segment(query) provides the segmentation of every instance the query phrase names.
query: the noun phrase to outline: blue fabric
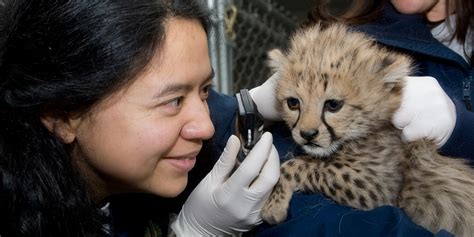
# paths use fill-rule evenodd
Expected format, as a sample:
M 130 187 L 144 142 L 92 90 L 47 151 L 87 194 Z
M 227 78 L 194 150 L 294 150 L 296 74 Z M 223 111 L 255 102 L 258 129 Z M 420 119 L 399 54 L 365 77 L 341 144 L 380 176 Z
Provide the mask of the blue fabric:
M 405 15 L 398 13 L 390 4 L 385 9 L 384 16 L 376 21 L 363 25 L 355 27 L 355 30 L 363 32 L 373 37 L 379 43 L 392 49 L 406 53 L 415 58 L 416 74 L 412 76 L 431 76 L 437 79 L 439 83 L 447 94 L 454 102 L 456 106 L 457 117 L 456 126 L 450 138 L 445 145 L 441 148 L 440 152 L 449 156 L 467 158 L 472 166 L 474 166 L 474 112 L 468 110 L 464 98 L 465 95 L 469 95 L 471 102 L 471 106 L 474 110 L 474 105 L 472 101 L 474 97 L 474 69 L 459 55 L 435 39 L 431 34 L 430 29 L 426 24 L 422 16 L 416 15 Z M 471 86 L 464 91 L 465 87 L 469 82 Z
M 290 236 L 300 237 L 311 236 L 352 236 L 357 237 L 362 236 L 367 237 L 374 236 L 397 236 L 401 237 L 412 236 L 422 237 L 435 236 L 453 236 L 445 231 L 441 231 L 435 235 L 410 221 L 404 212 L 399 209 L 388 206 L 384 206 L 368 211 L 360 211 L 346 206 L 342 206 L 327 198 L 322 195 L 295 193 L 293 198 L 290 203 L 289 216 L 286 222 L 276 226 L 269 226 L 265 223 L 259 227 L 257 236 L 261 237 Z

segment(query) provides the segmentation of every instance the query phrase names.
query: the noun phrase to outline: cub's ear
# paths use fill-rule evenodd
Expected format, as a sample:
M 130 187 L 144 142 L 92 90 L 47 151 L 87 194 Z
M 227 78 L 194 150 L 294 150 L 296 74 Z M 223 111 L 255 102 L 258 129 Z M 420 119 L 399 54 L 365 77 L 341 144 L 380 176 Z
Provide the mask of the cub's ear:
M 389 53 L 380 61 L 379 72 L 384 75 L 382 79 L 384 83 L 384 87 L 389 91 L 393 90 L 395 88 L 400 87 L 403 82 L 403 77 L 410 75 L 412 68 L 412 63 L 410 58 L 404 55 L 399 54 Z
M 281 70 L 282 67 L 286 60 L 286 58 L 282 51 L 278 49 L 274 49 L 270 51 L 269 50 L 268 55 L 269 59 L 268 64 L 272 72 L 274 73 Z

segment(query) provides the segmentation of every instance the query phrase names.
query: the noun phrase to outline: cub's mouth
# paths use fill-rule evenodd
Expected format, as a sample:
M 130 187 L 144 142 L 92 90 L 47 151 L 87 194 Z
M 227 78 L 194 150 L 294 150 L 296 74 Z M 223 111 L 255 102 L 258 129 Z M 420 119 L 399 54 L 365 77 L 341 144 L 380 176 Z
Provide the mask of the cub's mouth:
M 320 145 L 315 143 L 309 142 L 308 142 L 302 146 L 307 146 L 316 148 L 320 147 L 318 148 L 324 148 Z
M 300 144 L 304 151 L 310 155 L 318 157 L 328 157 L 332 155 L 340 148 L 341 144 L 341 142 L 336 141 L 329 143 L 329 146 L 323 146 L 319 144 L 312 142 L 307 142 L 303 144 Z

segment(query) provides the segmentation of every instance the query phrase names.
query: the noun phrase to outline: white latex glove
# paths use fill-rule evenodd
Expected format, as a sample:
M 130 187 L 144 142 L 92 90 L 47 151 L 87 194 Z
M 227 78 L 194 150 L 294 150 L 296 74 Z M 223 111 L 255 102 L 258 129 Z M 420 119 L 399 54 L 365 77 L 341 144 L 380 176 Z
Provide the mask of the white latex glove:
M 211 171 L 192 192 L 183 206 L 176 220 L 170 226 L 177 236 L 216 236 L 233 235 L 250 230 L 262 222 L 260 213 L 263 205 L 279 177 L 279 156 L 272 142 L 272 135 L 266 132 L 234 173 L 228 177 L 234 167 L 240 147 L 240 142 L 238 138 L 232 135 L 229 139 L 223 153 Z
M 424 77 L 405 77 L 405 86 L 402 91 L 402 100 L 400 108 L 396 112 L 392 120 L 393 125 L 402 130 L 402 140 L 406 142 L 414 141 L 423 138 L 427 138 L 433 140 L 440 147 L 445 144 L 451 135 L 454 129 L 456 121 L 456 113 L 455 106 L 452 100 L 448 97 L 435 78 L 426 76 Z
M 249 92 L 252 98 L 256 105 L 259 112 L 265 120 L 272 121 L 280 121 L 282 120 L 280 115 L 276 108 L 276 102 L 275 89 L 277 82 L 279 78 L 277 73 L 275 73 L 261 85 L 250 90 Z

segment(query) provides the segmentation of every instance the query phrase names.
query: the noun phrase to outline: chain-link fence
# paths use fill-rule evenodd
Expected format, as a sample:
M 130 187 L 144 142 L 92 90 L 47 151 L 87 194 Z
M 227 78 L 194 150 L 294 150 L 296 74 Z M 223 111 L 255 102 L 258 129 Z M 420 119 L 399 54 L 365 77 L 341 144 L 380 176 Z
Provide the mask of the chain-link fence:
M 292 31 L 297 28 L 297 20 L 287 11 L 272 0 L 208 0 L 208 5 L 214 13 L 214 20 L 215 24 L 210 31 L 210 43 L 211 59 L 216 72 L 217 90 L 228 94 L 232 94 L 243 88 L 251 88 L 264 82 L 271 75 L 267 63 L 267 52 L 274 48 L 284 48 Z
M 289 34 L 296 28 L 296 20 L 290 17 L 290 13 L 286 12 L 284 8 L 271 1 L 257 0 L 236 0 L 235 4 L 238 10 L 235 28 L 235 38 L 233 46 L 233 91 L 235 92 L 242 88 L 251 88 L 262 83 L 268 78 L 270 73 L 267 64 L 267 52 L 274 48 L 284 48 L 289 38 Z

